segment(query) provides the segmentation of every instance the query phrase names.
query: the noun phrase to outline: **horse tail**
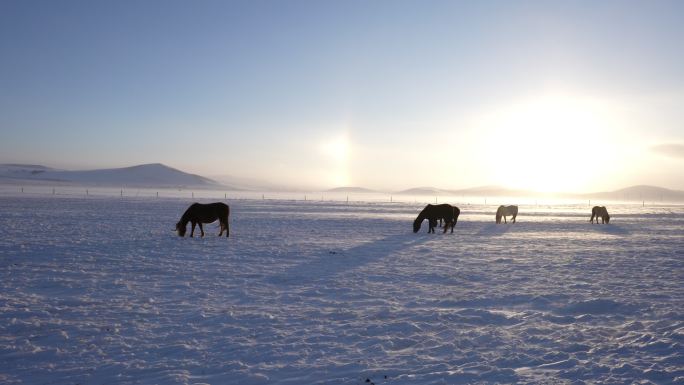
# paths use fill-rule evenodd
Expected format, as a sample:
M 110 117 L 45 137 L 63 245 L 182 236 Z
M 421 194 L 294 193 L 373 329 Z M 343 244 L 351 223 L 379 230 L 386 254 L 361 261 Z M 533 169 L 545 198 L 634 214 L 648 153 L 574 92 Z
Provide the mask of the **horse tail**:
M 226 235 L 227 239 L 229 237 L 230 229 L 229 219 L 230 217 L 230 208 L 227 204 L 226 206 L 225 225 Z

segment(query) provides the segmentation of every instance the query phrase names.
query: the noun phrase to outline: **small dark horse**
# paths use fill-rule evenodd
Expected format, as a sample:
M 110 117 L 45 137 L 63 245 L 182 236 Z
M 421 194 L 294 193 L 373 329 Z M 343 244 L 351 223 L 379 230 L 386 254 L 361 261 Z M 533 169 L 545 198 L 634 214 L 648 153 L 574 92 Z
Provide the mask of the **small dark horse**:
M 608 224 L 610 220 L 610 216 L 605 206 L 594 206 L 592 209 L 592 213 L 590 221 L 593 225 L 593 221 L 595 217 L 596 219 L 596 223 L 597 225 L 600 217 L 601 219 L 603 224 Z
M 176 225 L 176 230 L 179 236 L 184 237 L 186 232 L 186 228 L 188 221 L 192 224 L 190 237 L 193 237 L 195 228 L 198 223 L 201 233 L 202 238 L 204 234 L 202 223 L 211 223 L 219 219 L 221 230 L 219 234 L 220 237 L 225 229 L 226 233 L 226 237 L 229 237 L 229 227 L 228 220 L 230 209 L 229 211 L 229 206 L 223 203 L 218 202 L 207 204 L 194 203 L 185 211 L 180 220 Z
M 457 221 L 460 214 L 460 208 L 446 204 L 434 205 L 428 204 L 419 214 L 413 224 L 413 229 L 414 233 L 418 232 L 424 219 L 428 219 L 429 225 L 428 233 L 435 233 L 434 229 L 437 225 L 437 221 L 442 219 L 445 221 L 444 234 L 450 226 L 451 230 L 453 234 L 453 228 Z

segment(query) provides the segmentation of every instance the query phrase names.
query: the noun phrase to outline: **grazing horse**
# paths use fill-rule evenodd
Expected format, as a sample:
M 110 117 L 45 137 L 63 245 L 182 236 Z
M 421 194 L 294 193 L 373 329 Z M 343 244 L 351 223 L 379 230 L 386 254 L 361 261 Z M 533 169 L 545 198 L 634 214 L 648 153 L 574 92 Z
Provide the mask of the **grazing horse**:
M 592 224 L 594 219 L 596 216 L 596 223 L 598 224 L 599 217 L 601 218 L 602 222 L 603 223 L 608 224 L 610 219 L 610 216 L 605 206 L 594 206 L 592 209 L 592 213 L 590 221 Z
M 229 237 L 229 227 L 228 220 L 230 209 L 229 211 L 229 206 L 219 202 L 207 204 L 194 203 L 185 211 L 180 220 L 176 225 L 176 230 L 179 236 L 184 237 L 186 232 L 186 228 L 188 221 L 192 224 L 190 237 L 193 237 L 195 228 L 198 223 L 201 233 L 202 238 L 204 234 L 202 223 L 212 223 L 218 219 L 220 223 L 221 232 L 217 235 L 221 236 L 224 230 L 226 231 L 226 237 Z
M 460 214 L 460 208 L 446 204 L 434 205 L 428 204 L 419 214 L 413 224 L 413 229 L 414 233 L 418 232 L 424 219 L 428 219 L 429 225 L 428 233 L 435 233 L 434 229 L 437 225 L 437 221 L 442 219 L 445 221 L 444 234 L 450 226 L 451 230 L 453 234 L 453 228 L 455 225 Z
M 515 223 L 518 212 L 518 206 L 513 205 L 509 206 L 505 206 L 501 205 L 497 210 L 496 215 L 496 223 L 499 224 L 501 223 L 501 218 L 503 217 L 505 223 L 507 223 L 506 217 L 510 215 L 512 218 L 512 223 Z

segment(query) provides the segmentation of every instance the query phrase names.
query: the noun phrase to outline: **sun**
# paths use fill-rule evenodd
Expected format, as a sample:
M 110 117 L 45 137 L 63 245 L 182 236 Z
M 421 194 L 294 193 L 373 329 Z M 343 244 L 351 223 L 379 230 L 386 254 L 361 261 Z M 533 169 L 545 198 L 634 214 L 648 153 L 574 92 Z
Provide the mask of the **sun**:
M 505 106 L 488 115 L 484 122 L 484 130 L 487 142 L 487 150 L 491 155 L 488 159 L 490 173 L 496 183 L 512 188 L 545 192 L 578 191 L 588 188 L 592 181 L 600 178 L 606 156 L 611 156 L 611 144 L 615 135 L 614 124 L 605 105 L 595 100 L 561 96 L 547 96 Z

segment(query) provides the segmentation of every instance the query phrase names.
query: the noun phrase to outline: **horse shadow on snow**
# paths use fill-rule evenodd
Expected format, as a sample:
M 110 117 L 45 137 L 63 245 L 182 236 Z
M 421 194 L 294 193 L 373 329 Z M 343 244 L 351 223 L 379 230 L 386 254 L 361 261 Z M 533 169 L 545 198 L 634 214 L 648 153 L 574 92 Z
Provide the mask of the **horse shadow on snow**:
M 357 269 L 391 255 L 424 243 L 434 237 L 427 234 L 420 236 L 413 234 L 406 233 L 393 235 L 361 244 L 347 249 L 339 250 L 322 250 L 303 262 L 287 269 L 280 274 L 270 277 L 269 281 L 276 283 L 281 283 L 285 282 L 295 284 L 333 278 L 346 272 Z
M 630 231 L 626 228 L 616 224 L 610 223 L 612 224 L 600 225 L 592 225 L 591 228 L 593 232 L 606 234 L 618 236 L 626 236 L 630 235 Z
M 487 224 L 483 224 L 481 228 L 477 233 L 478 236 L 498 236 L 503 235 L 507 233 L 511 230 L 512 226 L 517 226 L 518 229 L 521 225 L 519 224 L 512 225 L 489 223 L 485 223 Z

